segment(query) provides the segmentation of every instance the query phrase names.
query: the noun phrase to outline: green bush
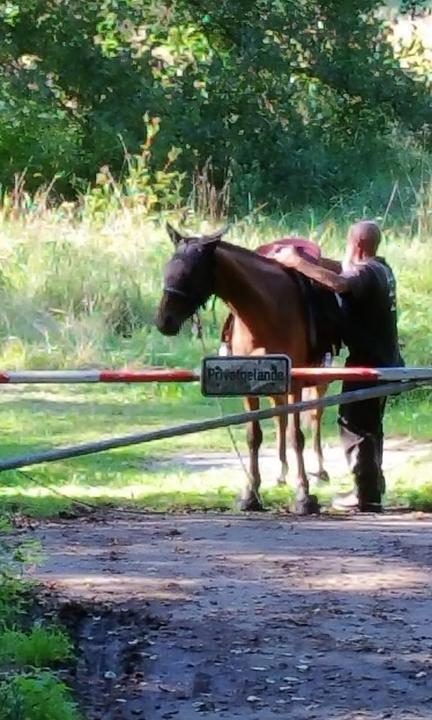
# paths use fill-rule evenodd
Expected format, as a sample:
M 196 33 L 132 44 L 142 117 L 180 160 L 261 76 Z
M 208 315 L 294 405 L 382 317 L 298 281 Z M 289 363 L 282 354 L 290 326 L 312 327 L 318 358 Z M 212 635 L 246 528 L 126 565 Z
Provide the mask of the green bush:
M 0 632 L 0 667 L 13 665 L 18 666 L 46 667 L 68 659 L 72 656 L 72 646 L 68 637 L 59 628 L 46 628 L 36 624 L 30 631 L 26 632 L 16 629 L 6 629 Z
M 391 25 L 378 0 L 284 3 L 267 0 L 226 3 L 180 1 L 161 3 L 154 0 L 97 0 L 46 4 L 45 0 L 0 1 L 0 49 L 3 57 L 0 73 L 0 183 L 20 194 L 23 174 L 29 191 L 53 183 L 58 194 L 74 197 L 87 192 L 86 209 L 99 214 L 109 205 L 140 203 L 145 211 L 176 205 L 190 193 L 194 178 L 212 158 L 214 186 L 220 189 L 231 172 L 233 207 L 239 211 L 264 201 L 272 208 L 331 198 L 361 188 L 373 175 L 387 173 L 387 199 L 394 179 L 417 169 L 418 150 L 426 146 L 430 135 L 430 87 L 421 47 L 415 47 L 416 63 L 410 49 L 404 50 L 403 67 L 392 43 Z M 148 154 L 149 118 L 153 129 L 162 128 Z M 413 153 L 397 152 L 409 136 L 413 140 Z
M 9 678 L 0 685 L 0 717 L 4 720 L 82 720 L 76 704 L 71 698 L 68 688 L 50 672 L 39 672 L 32 674 L 15 675 Z
M 28 609 L 27 593 L 30 585 L 23 581 L 23 569 L 27 564 L 37 562 L 40 558 L 39 544 L 31 541 L 14 546 L 7 541 L 8 523 L 0 517 L 0 720 L 80 720 L 80 716 L 66 686 L 48 669 L 28 672 L 28 668 L 48 668 L 70 659 L 72 655 L 72 644 L 60 628 L 49 628 L 36 623 L 29 631 L 22 628 Z

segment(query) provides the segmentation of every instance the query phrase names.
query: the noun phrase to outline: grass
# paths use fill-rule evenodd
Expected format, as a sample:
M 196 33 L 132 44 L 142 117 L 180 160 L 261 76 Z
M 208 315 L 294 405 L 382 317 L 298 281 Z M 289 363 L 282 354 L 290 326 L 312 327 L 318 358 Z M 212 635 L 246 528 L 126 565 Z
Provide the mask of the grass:
M 33 541 L 19 544 L 7 542 L 8 527 L 3 520 L 0 529 L 0 716 L 2 720 L 80 720 L 81 716 L 64 683 L 60 680 L 54 668 L 63 665 L 73 657 L 72 643 L 60 628 L 45 625 L 39 622 L 30 624 L 31 620 L 28 616 L 28 591 L 31 585 L 27 579 L 24 583 L 23 576 L 24 570 L 38 558 L 39 549 Z
M 61 682 L 50 672 L 31 673 L 15 675 L 6 683 L 0 686 L 0 717 L 5 720 L 82 720 L 82 716 L 79 712 L 76 704 L 72 699 L 69 691 L 65 684 Z
M 10 369 L 23 367 L 40 368 L 82 367 L 93 365 L 156 364 L 196 364 L 201 354 L 200 346 L 191 347 L 186 329 L 183 340 L 164 338 L 157 334 L 152 324 L 160 295 L 164 264 L 171 253 L 171 245 L 161 225 L 131 214 L 110 219 L 101 227 L 85 222 L 77 223 L 54 213 L 13 222 L 1 218 L 0 255 L 2 260 L 0 279 L 0 338 L 0 363 Z M 399 286 L 401 336 L 407 346 L 406 353 L 408 361 L 423 364 L 430 358 L 431 344 L 428 329 L 428 294 L 431 286 L 432 260 L 426 239 L 432 229 L 432 223 L 419 234 L 420 221 L 411 210 L 403 217 L 388 213 L 386 219 L 387 230 L 382 250 L 396 269 Z M 311 236 L 319 240 L 325 254 L 341 257 L 347 227 L 352 220 L 369 214 L 378 215 L 369 208 L 343 206 L 334 210 L 309 209 L 275 218 L 256 217 L 235 224 L 227 239 L 252 248 L 288 233 Z M 203 314 L 209 349 L 217 347 L 217 330 L 225 313 L 221 302 L 216 305 L 216 319 L 210 310 Z M 421 209 L 425 201 L 421 195 Z
M 6 629 L 0 632 L 0 666 L 25 666 L 43 668 L 57 664 L 72 657 L 72 646 L 70 640 L 59 628 L 47 628 L 36 624 L 29 632 L 14 628 Z
M 134 506 L 158 511 L 191 508 L 233 509 L 244 484 L 244 474 L 234 452 L 228 432 L 222 429 L 118 450 L 4 474 L 0 492 L 0 507 L 18 509 L 37 515 L 51 515 L 70 507 L 71 501 L 54 494 L 60 492 L 70 498 L 101 505 Z M 121 386 L 85 386 L 41 388 L 33 386 L 29 393 L 19 386 L 6 388 L 0 415 L 4 435 L 3 454 L 7 456 L 42 448 L 69 444 L 156 428 L 219 415 L 220 409 L 216 402 L 202 397 L 198 387 L 169 385 L 161 392 L 161 387 Z M 429 393 L 418 390 L 416 400 L 403 396 L 389 400 L 386 424 L 388 437 L 425 441 L 430 438 Z M 392 491 L 392 499 L 404 503 L 410 491 L 418 486 L 418 476 L 424 483 L 427 476 L 418 465 L 413 466 L 411 459 L 391 471 L 388 478 L 391 488 L 397 483 L 397 492 Z M 291 497 L 293 488 L 282 489 L 273 487 L 278 467 L 267 463 L 263 472 L 264 499 L 270 507 L 285 506 Z M 335 420 L 336 409 L 332 408 L 325 413 L 323 427 L 327 450 L 338 443 Z M 192 456 L 202 453 L 215 453 L 223 451 L 233 460 L 221 465 L 206 456 L 196 465 Z M 266 448 L 275 454 L 275 430 L 271 420 L 263 423 Z M 244 428 L 233 427 L 233 434 L 243 457 L 247 457 Z M 348 479 L 341 452 L 341 470 L 329 490 L 333 491 Z M 222 400 L 224 413 L 240 410 L 241 400 Z M 321 491 L 324 501 L 330 493 Z
M 157 365 L 198 368 L 204 351 L 187 326 L 177 338 L 164 338 L 151 324 L 160 296 L 164 263 L 172 251 L 160 217 L 151 222 L 136 210 L 117 214 L 97 224 L 74 218 L 60 208 L 11 220 L 0 212 L 0 255 L 2 259 L 0 279 L 0 367 L 7 369 L 31 368 L 138 367 Z M 71 502 L 54 494 L 53 489 L 72 498 L 103 504 L 137 505 L 155 510 L 194 507 L 232 508 L 245 479 L 238 466 L 201 468 L 199 472 L 179 457 L 181 453 L 224 451 L 234 455 L 228 432 L 223 429 L 33 468 L 26 472 L 5 472 L 0 488 L 0 509 L 12 507 L 36 514 L 50 515 L 68 507 Z M 3 386 L 0 419 L 2 430 L 2 456 L 172 425 L 241 410 L 241 400 L 222 400 L 221 404 L 202 397 L 198 385 L 144 385 L 138 386 Z M 432 258 L 425 234 L 432 226 L 424 207 L 432 207 L 432 187 L 426 177 L 417 205 L 403 206 L 401 193 L 389 206 L 388 198 L 372 207 L 369 197 L 338 201 L 333 208 L 310 208 L 272 218 L 256 213 L 233 225 L 229 240 L 252 248 L 274 238 L 293 233 L 318 239 L 326 256 L 341 257 L 348 223 L 363 216 L 374 216 L 386 223 L 382 252 L 394 267 L 398 281 L 401 337 L 407 364 L 429 365 L 432 352 L 429 299 L 432 288 Z M 407 437 L 420 441 L 430 439 L 430 392 L 421 391 L 390 400 L 385 426 L 388 437 Z M 206 353 L 212 353 L 218 348 L 218 333 L 227 309 L 219 301 L 214 312 L 209 308 L 203 313 Z M 427 475 L 409 462 L 403 470 L 405 480 L 389 478 L 398 499 L 411 498 L 414 479 L 420 474 L 427 484 Z M 329 446 L 337 442 L 334 408 L 325 412 L 324 437 Z M 267 482 L 264 493 L 269 504 L 275 506 L 285 503 L 290 493 L 272 488 Z M 272 449 L 276 440 L 272 422 L 265 422 L 265 445 Z M 235 427 L 232 433 L 245 456 L 244 427 Z M 427 489 L 418 489 L 421 496 L 427 497 Z M 190 227 L 197 226 L 197 218 L 192 218 Z
M 151 324 L 161 292 L 163 265 L 172 250 L 159 221 L 151 223 L 136 213 L 118 214 L 97 225 L 64 214 L 60 208 L 10 221 L 0 210 L 0 367 L 6 369 L 171 366 L 199 369 L 203 348 L 186 327 L 177 338 L 162 338 Z M 225 428 L 2 474 L 0 486 L 0 518 L 9 511 L 49 517 L 70 509 L 76 500 L 103 507 L 109 506 L 171 512 L 197 509 L 234 510 L 246 478 Z M 242 406 L 240 399 L 224 399 L 220 402 L 202 397 L 198 385 L 1 386 L 0 422 L 2 429 L 2 457 L 184 423 L 239 411 Z M 78 708 L 54 669 L 71 658 L 71 643 L 59 628 L 36 625 L 23 628 L 23 585 L 16 568 L 27 562 L 37 562 L 37 550 L 31 547 L 12 549 L 0 543 L 0 712 L 1 720 L 79 720 Z M 385 212 L 387 232 L 382 250 L 395 268 L 399 286 L 400 328 L 407 364 L 430 365 L 431 347 L 429 300 L 432 287 L 432 258 L 426 238 L 431 230 L 432 184 L 429 203 L 423 191 L 419 207 Z M 426 448 L 431 436 L 430 391 L 420 391 L 389 399 L 385 432 L 395 448 L 387 471 L 387 502 L 425 510 L 432 509 L 432 452 Z M 326 256 L 341 257 L 347 225 L 358 217 L 384 215 L 385 205 L 379 211 L 358 198 L 357 205 L 340 202 L 332 209 L 309 209 L 272 219 L 256 214 L 235 225 L 229 239 L 252 248 L 289 233 L 318 239 Z M 336 491 L 349 486 L 350 480 L 338 442 L 335 407 L 325 412 L 323 427 L 325 457 L 333 457 L 331 484 L 316 488 L 320 500 L 325 504 Z M 275 430 L 272 421 L 263 422 L 266 450 L 262 467 L 264 504 L 271 510 L 284 510 L 293 496 L 293 486 L 275 487 L 277 466 L 267 459 L 269 450 L 275 457 Z M 213 314 L 210 308 L 203 313 L 206 353 L 217 351 L 219 329 L 226 310 L 219 301 Z M 233 427 L 232 434 L 243 457 L 247 458 L 244 427 Z

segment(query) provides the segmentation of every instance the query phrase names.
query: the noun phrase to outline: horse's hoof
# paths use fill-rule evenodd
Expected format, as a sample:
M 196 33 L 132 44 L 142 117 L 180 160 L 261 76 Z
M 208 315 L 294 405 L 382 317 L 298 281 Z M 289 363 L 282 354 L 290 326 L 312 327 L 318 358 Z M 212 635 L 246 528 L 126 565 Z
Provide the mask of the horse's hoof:
M 279 476 L 276 482 L 277 486 L 279 487 L 283 487 L 287 485 L 287 482 L 285 477 Z
M 242 499 L 240 503 L 240 508 L 242 511 L 255 512 L 260 512 L 264 510 L 264 508 L 260 499 L 260 498 L 255 495 L 250 495 Z
M 296 514 L 299 515 L 304 516 L 316 514 L 320 514 L 320 506 L 316 495 L 310 495 L 305 498 L 296 501 L 295 510 Z
M 321 470 L 323 471 L 313 472 L 308 472 L 309 477 L 316 483 L 317 482 L 329 483 L 330 481 L 330 477 L 326 470 Z
M 330 477 L 327 471 L 323 469 L 316 474 L 316 476 L 320 482 L 327 483 L 331 482 L 330 481 Z

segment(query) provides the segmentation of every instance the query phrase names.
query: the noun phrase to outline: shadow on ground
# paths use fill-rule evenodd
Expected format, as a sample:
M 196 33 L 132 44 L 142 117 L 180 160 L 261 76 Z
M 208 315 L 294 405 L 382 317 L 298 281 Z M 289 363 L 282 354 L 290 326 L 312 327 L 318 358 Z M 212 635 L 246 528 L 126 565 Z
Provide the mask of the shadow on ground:
M 48 558 L 37 576 L 62 598 L 64 619 L 73 630 L 81 652 L 74 683 L 88 719 L 120 720 L 173 718 L 187 720 L 194 717 L 267 720 L 274 718 L 358 720 L 429 718 L 432 684 L 430 605 L 432 550 L 432 518 L 425 516 L 396 516 L 300 520 L 250 516 L 184 515 L 158 516 L 131 514 L 100 515 L 97 522 L 84 519 L 42 525 L 32 534 L 42 540 Z

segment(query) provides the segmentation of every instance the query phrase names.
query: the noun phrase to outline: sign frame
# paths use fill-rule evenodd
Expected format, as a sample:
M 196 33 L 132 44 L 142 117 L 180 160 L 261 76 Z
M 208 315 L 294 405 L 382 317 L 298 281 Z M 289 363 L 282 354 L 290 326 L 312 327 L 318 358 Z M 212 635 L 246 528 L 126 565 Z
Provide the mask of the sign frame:
M 201 394 L 206 397 L 242 397 L 246 396 L 259 397 L 268 397 L 274 395 L 284 395 L 290 392 L 292 361 L 288 355 L 275 353 L 253 356 L 249 355 L 230 355 L 226 356 L 212 355 L 203 358 L 201 368 Z M 215 371 L 237 373 L 251 373 L 252 377 L 239 377 L 236 385 L 236 378 L 219 378 L 219 382 L 224 386 L 209 385 L 209 373 L 212 369 L 212 365 L 217 365 Z M 273 373 L 282 373 L 282 378 L 271 379 L 256 377 L 260 373 Z M 282 369 L 274 369 L 276 364 Z M 273 363 L 273 368 L 267 367 Z

